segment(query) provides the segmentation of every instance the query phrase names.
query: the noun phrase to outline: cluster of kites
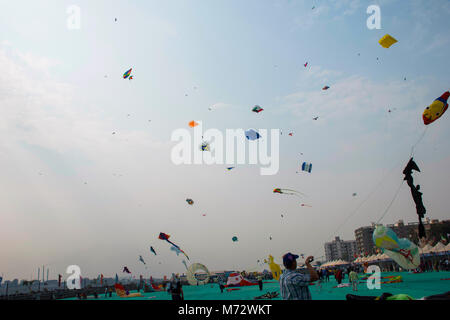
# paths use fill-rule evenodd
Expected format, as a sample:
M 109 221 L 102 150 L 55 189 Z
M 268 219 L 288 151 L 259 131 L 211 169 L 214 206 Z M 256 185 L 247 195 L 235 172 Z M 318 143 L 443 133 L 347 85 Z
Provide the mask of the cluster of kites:
M 376 246 L 388 255 L 401 266 L 406 269 L 412 269 L 417 268 L 420 262 L 420 258 L 417 246 L 407 239 L 398 239 L 395 233 L 389 228 L 382 226 L 377 226 L 373 234 L 373 240 Z M 438 119 L 445 113 L 448 108 L 448 99 L 450 95 L 449 90 L 433 101 L 423 112 L 422 118 L 425 125 L 429 125 Z M 170 250 L 175 252 L 178 257 L 181 253 L 189 260 L 188 255 L 177 245 L 169 240 L 170 235 L 161 232 L 158 238 L 171 244 Z M 272 193 L 277 194 L 295 196 L 301 198 L 307 195 L 293 189 L 275 188 Z M 273 257 L 269 255 L 269 260 L 264 262 L 268 264 L 275 279 L 279 279 L 281 272 L 279 265 L 275 263 Z M 379 40 L 379 44 L 385 48 L 389 48 L 398 41 L 392 35 L 387 34 Z M 260 140 L 261 136 L 255 129 L 249 129 L 245 131 L 245 138 L 250 141 Z M 303 162 L 300 167 L 302 172 L 312 173 L 312 164 L 308 162 Z M 265 110 L 260 105 L 255 105 L 251 111 L 258 114 Z M 202 142 L 200 149 L 203 151 L 210 151 L 210 144 L 207 142 Z M 132 80 L 132 67 L 123 74 L 123 78 Z M 195 269 L 205 270 L 209 273 L 204 265 L 194 263 Z M 189 127 L 194 128 L 200 124 L 193 120 L 188 123 Z M 194 205 L 194 201 L 189 198 L 185 200 L 189 206 Z M 122 269 L 124 273 L 132 273 L 126 266 Z M 233 236 L 231 239 L 234 243 L 239 241 L 237 236 Z M 157 254 L 153 247 L 150 247 L 150 252 L 156 256 Z M 139 255 L 139 261 L 146 265 L 146 263 L 141 255 Z M 327 85 L 321 89 L 325 91 L 331 88 Z M 301 207 L 311 207 L 310 205 L 302 203 Z M 225 169 L 230 171 L 236 167 L 229 167 Z M 182 260 L 185 266 L 189 271 L 186 261 Z M 318 120 L 320 116 L 315 116 L 312 120 Z M 308 67 L 308 62 L 305 62 L 304 67 Z M 353 193 L 352 196 L 356 197 L 358 193 Z M 294 136 L 291 131 L 288 136 Z M 272 241 L 272 235 L 268 238 Z M 280 218 L 284 218 L 283 213 Z

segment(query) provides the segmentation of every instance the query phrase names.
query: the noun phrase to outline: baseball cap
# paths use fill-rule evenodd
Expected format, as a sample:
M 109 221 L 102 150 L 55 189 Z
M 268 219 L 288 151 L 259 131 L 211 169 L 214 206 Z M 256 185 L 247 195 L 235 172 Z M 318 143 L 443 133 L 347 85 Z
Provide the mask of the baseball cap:
M 294 262 L 297 258 L 298 260 L 299 256 L 291 253 L 289 252 L 283 256 L 283 263 L 286 268 L 290 267 L 293 261 Z

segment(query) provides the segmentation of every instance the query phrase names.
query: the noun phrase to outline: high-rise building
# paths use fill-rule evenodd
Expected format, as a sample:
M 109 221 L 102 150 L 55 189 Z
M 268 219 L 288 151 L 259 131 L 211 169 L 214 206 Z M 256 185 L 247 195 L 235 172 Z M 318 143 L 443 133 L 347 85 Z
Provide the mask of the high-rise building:
M 357 251 L 356 240 L 351 240 L 345 241 L 340 239 L 339 237 L 335 237 L 335 240 L 324 244 L 326 260 L 329 261 L 341 259 L 347 261 L 352 260 Z
M 355 236 L 357 247 L 357 253 L 365 255 L 376 254 L 376 248 L 373 242 L 372 236 L 376 226 L 373 222 L 371 226 L 361 227 L 355 230 Z M 450 220 L 443 221 L 426 219 L 423 221 L 427 237 L 431 242 L 435 242 L 448 233 L 450 233 Z M 396 224 L 387 224 L 386 226 L 393 230 L 396 234 L 398 238 L 406 238 L 417 244 L 418 242 L 418 222 L 412 222 L 405 225 L 403 220 L 399 220 Z

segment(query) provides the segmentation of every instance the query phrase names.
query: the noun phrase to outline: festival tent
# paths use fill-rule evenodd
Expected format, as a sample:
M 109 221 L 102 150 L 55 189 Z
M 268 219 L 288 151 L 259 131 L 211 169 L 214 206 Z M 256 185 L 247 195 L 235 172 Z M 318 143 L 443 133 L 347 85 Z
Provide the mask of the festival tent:
M 430 253 L 439 253 L 447 251 L 445 249 L 446 247 L 441 243 L 443 242 L 438 242 L 430 251 Z
M 258 283 L 251 282 L 247 280 L 239 273 L 231 273 L 228 278 L 227 283 L 225 286 L 226 287 L 232 287 L 251 286 L 258 285 Z
M 421 254 L 426 254 L 430 253 L 430 251 L 433 247 L 428 244 L 427 244 L 422 248 L 420 250 Z

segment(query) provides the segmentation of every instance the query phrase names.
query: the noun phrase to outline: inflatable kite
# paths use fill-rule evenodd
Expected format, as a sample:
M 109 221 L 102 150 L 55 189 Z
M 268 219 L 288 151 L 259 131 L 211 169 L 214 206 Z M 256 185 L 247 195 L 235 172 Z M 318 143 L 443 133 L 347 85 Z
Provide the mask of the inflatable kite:
M 272 273 L 274 279 L 278 281 L 281 275 L 281 268 L 278 264 L 274 263 L 274 259 L 273 256 L 269 255 L 268 260 L 269 267 Z
M 420 264 L 420 256 L 418 247 L 412 242 L 405 238 L 398 239 L 397 235 L 390 228 L 382 226 L 377 226 L 373 234 L 373 240 L 376 246 L 381 249 L 391 258 L 398 264 L 403 268 L 408 270 L 412 269 L 416 269 Z
M 252 282 L 244 278 L 243 277 L 240 273 L 230 273 L 229 277 L 228 275 L 227 284 L 224 286 L 227 288 L 234 287 L 253 286 L 258 285 L 258 283 L 254 282 Z
M 157 255 L 156 252 L 152 246 L 151 245 L 150 250 L 153 254 L 154 252 L 155 257 Z
M 187 272 L 186 277 L 190 285 L 194 286 L 195 285 L 203 285 L 208 283 L 210 278 L 210 273 L 206 266 L 202 264 L 198 263 L 194 263 L 188 268 Z M 197 271 L 200 270 L 206 273 L 206 278 L 202 280 L 198 280 L 195 276 L 196 271 Z
M 385 48 L 388 48 L 397 42 L 398 42 L 397 40 L 388 34 L 384 35 L 379 41 L 380 45 Z
M 259 113 L 263 111 L 264 109 L 257 105 L 255 105 L 255 106 L 252 110 L 252 112 Z
M 115 288 L 117 296 L 118 296 L 121 298 L 129 298 L 138 297 L 142 297 L 144 296 L 140 293 L 135 293 L 131 294 L 126 291 L 124 287 L 120 284 L 115 284 Z
M 164 233 L 160 233 L 159 235 L 159 239 L 162 240 L 164 240 L 171 244 L 175 247 L 179 249 L 181 253 L 182 252 L 185 255 L 188 260 L 189 260 L 189 257 L 187 255 L 180 247 L 169 240 L 170 236 L 170 235 Z
M 123 74 L 123 78 L 126 79 L 130 76 L 132 69 L 131 67 L 130 69 Z
M 262 137 L 261 136 L 258 132 L 253 129 L 248 129 L 250 130 L 245 131 L 245 135 L 247 139 L 253 141 L 258 139 Z
M 304 171 L 310 173 L 311 173 L 312 168 L 312 164 L 311 163 L 303 162 L 302 167 L 302 171 Z
M 423 113 L 423 120 L 425 125 L 428 125 L 432 123 L 441 117 L 445 112 L 448 108 L 448 103 L 447 103 L 450 93 L 449 91 L 448 91 L 444 93 L 438 98 L 430 105 L 427 107 Z

